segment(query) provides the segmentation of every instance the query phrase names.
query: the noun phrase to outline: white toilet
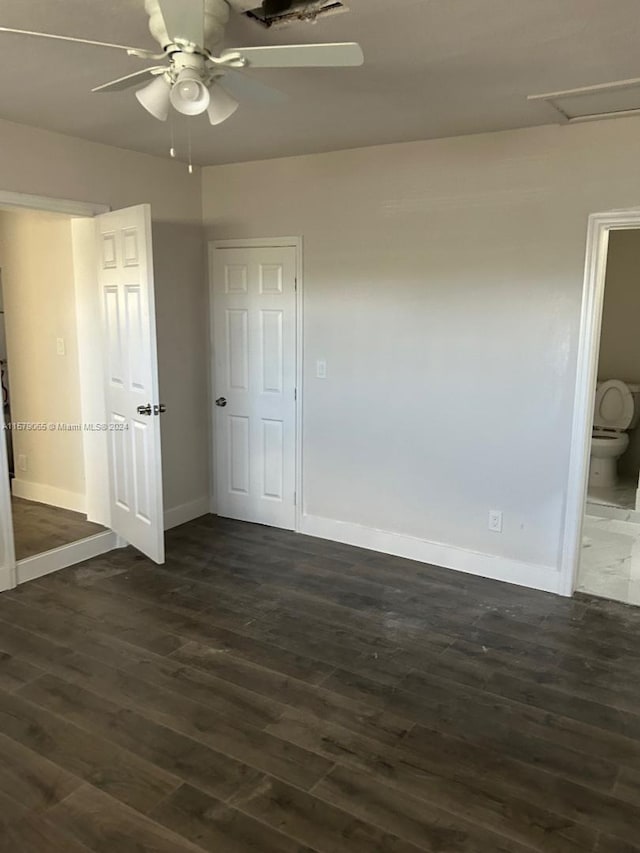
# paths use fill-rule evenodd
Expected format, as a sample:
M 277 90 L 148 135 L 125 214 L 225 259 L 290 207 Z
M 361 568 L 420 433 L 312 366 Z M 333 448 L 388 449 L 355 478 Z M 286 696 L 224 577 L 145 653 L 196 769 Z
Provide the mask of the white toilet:
M 597 384 L 594 413 L 589 480 L 589 486 L 600 488 L 613 487 L 617 482 L 617 460 L 625 451 L 629 444 L 628 431 L 634 428 L 640 419 L 640 384 L 631 384 L 618 380 L 608 380 Z

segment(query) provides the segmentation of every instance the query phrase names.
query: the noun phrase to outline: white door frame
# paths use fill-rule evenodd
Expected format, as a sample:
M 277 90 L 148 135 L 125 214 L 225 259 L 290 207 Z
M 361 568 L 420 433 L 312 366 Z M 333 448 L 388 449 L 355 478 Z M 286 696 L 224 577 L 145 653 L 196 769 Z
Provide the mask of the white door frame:
M 296 492 L 295 515 L 295 532 L 300 532 L 303 513 L 303 466 L 302 462 L 303 390 L 303 366 L 304 306 L 303 271 L 303 237 L 285 237 L 281 238 L 260 238 L 215 240 L 209 242 L 208 256 L 209 264 L 209 338 L 210 348 L 208 365 L 209 369 L 210 393 L 209 418 L 211 440 L 210 453 L 210 512 L 217 515 L 216 480 L 215 474 L 216 444 L 215 421 L 214 413 L 215 385 L 214 296 L 213 292 L 214 284 L 213 266 L 214 252 L 220 249 L 249 248 L 294 248 L 296 252 L 296 290 L 295 331 L 296 342 L 295 353 L 296 398 L 295 405 L 295 488 Z
M 16 561 L 13 534 L 6 443 L 3 439 L 0 443 L 0 481 L 4 485 L 0 485 L 0 533 L 5 543 L 4 554 L 0 554 L 0 592 L 32 579 L 107 552 L 121 544 L 115 534 L 110 530 L 23 560 Z M 0 207 L 9 207 L 61 213 L 71 216 L 91 217 L 111 210 L 108 205 L 47 197 L 29 194 L 0 190 Z
M 581 550 L 583 521 L 586 503 L 596 382 L 598 366 L 609 238 L 610 231 L 640 229 L 640 208 L 625 210 L 596 213 L 589 217 L 588 226 L 575 392 L 564 531 L 560 570 L 561 574 L 560 593 L 570 597 L 576 589 Z

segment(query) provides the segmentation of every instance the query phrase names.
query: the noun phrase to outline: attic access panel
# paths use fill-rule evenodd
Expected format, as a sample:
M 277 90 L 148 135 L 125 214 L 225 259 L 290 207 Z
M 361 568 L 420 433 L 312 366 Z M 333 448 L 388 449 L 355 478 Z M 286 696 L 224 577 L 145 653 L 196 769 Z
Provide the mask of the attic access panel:
M 323 16 L 348 11 L 346 4 L 340 0 L 263 0 L 263 2 L 255 7 L 245 11 L 246 16 L 252 18 L 266 27 L 283 25 L 291 21 L 314 21 Z
M 545 94 L 529 96 L 528 101 L 541 101 L 547 103 L 564 122 L 581 122 L 640 113 L 640 78 L 636 78 L 593 86 Z

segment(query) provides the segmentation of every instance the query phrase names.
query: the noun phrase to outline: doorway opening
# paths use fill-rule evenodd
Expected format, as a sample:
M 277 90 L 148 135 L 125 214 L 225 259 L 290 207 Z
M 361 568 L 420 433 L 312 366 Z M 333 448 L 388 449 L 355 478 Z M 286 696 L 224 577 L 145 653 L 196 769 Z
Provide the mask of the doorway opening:
M 112 212 L 101 206 L 0 191 L 0 260 L 6 340 L 3 403 L 6 426 L 0 445 L 0 591 L 125 545 L 132 544 L 156 562 L 164 562 L 164 536 L 159 415 L 166 409 L 159 401 L 150 207 L 146 204 Z
M 16 561 L 20 561 L 104 532 L 107 528 L 88 519 L 84 464 L 84 450 L 71 216 L 56 212 L 6 208 L 0 211 L 0 259 L 2 273 L 0 299 L 0 350 L 5 438 L 11 489 L 11 510 Z
M 218 241 L 210 243 L 210 315 L 212 401 L 211 422 L 213 441 L 211 486 L 212 502 L 211 511 L 221 516 L 291 530 L 299 530 L 302 511 L 302 470 L 301 447 L 302 408 L 302 243 L 299 237 Z
M 636 604 L 640 603 L 640 346 L 635 324 L 640 312 L 640 288 L 637 278 L 640 261 L 640 210 L 594 214 L 589 222 L 570 471 L 563 570 L 566 594 L 575 590 L 605 598 Z

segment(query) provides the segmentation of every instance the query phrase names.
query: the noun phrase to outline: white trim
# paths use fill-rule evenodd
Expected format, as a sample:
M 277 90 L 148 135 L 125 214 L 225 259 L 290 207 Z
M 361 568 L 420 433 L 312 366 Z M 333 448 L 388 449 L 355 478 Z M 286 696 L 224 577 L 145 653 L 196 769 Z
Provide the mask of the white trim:
M 0 190 L 0 207 L 7 207 L 31 209 L 61 213 L 76 216 L 92 217 L 110 210 L 108 205 L 45 197 L 41 196 L 7 191 Z
M 281 237 L 279 238 L 252 238 L 209 241 L 209 329 L 210 401 L 209 410 L 211 443 L 210 476 L 210 496 L 209 511 L 213 514 L 217 513 L 215 465 L 215 422 L 214 411 L 215 387 L 214 351 L 213 282 L 213 254 L 215 250 L 230 248 L 294 248 L 296 252 L 296 357 L 296 389 L 295 468 L 295 487 L 296 495 L 294 532 L 301 532 L 303 512 L 303 388 L 304 318 L 303 247 L 303 237 Z
M 8 566 L 0 569 L 0 593 L 15 588 L 16 584 L 15 573 L 13 566 Z
M 526 563 L 508 558 L 469 550 L 410 536 L 316 516 L 302 515 L 301 533 L 350 545 L 446 568 L 477 576 L 553 593 L 561 593 L 561 574 L 555 567 Z
M 96 382 L 96 377 L 104 376 L 103 356 L 102 347 L 95 344 L 102 339 L 101 299 L 97 279 L 97 247 L 95 218 L 71 218 L 75 307 L 77 338 L 81 418 L 83 424 L 101 424 L 107 421 L 104 383 Z M 82 433 L 85 490 L 85 512 L 89 520 L 111 529 L 111 513 L 109 491 L 105 486 L 109 481 L 108 454 L 108 432 L 100 430 L 84 429 Z
M 569 119 L 568 124 L 578 124 L 598 121 L 632 117 L 640 115 L 640 109 L 632 109 L 628 110 L 621 110 L 582 116 L 577 116 Z
M 116 534 L 111 531 L 105 531 L 95 535 L 16 562 L 17 584 L 21 584 L 35 579 L 108 552 L 118 547 L 118 540 Z
M 165 531 L 176 527 L 207 514 L 210 512 L 210 499 L 208 495 L 201 498 L 166 510 L 164 511 L 164 527 Z
M 58 488 L 50 485 L 27 481 L 17 478 L 13 478 L 11 486 L 12 493 L 14 497 L 37 502 L 64 509 L 86 514 L 86 499 L 85 495 Z
M 593 411 L 599 352 L 609 236 L 611 230 L 640 229 L 640 207 L 629 210 L 593 214 L 589 218 L 588 227 L 575 393 L 563 542 L 560 563 L 561 585 L 559 592 L 566 596 L 572 595 L 576 587 L 580 556 L 583 520 L 585 511 L 591 442 Z

